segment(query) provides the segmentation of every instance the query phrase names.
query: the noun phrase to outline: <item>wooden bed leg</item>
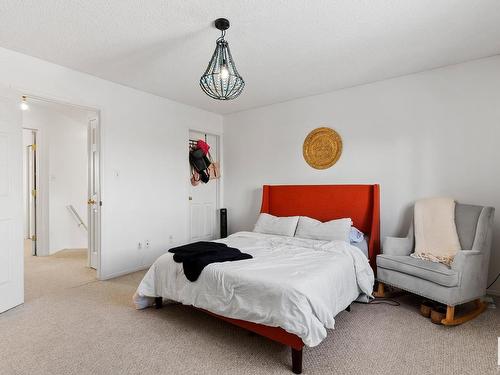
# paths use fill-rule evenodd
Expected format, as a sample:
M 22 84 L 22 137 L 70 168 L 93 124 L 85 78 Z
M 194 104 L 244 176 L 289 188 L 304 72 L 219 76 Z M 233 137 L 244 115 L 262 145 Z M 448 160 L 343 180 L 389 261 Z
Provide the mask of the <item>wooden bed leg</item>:
M 295 374 L 301 374 L 302 372 L 302 355 L 303 351 L 302 348 L 298 350 L 293 348 L 291 348 L 292 354 L 292 372 Z
M 373 295 L 380 298 L 385 296 L 385 293 L 384 284 L 380 282 L 378 282 L 378 285 L 377 292 L 374 292 Z
M 155 307 L 156 309 L 160 309 L 162 306 L 163 302 L 163 298 L 161 297 L 155 297 L 155 303 L 154 301 Z

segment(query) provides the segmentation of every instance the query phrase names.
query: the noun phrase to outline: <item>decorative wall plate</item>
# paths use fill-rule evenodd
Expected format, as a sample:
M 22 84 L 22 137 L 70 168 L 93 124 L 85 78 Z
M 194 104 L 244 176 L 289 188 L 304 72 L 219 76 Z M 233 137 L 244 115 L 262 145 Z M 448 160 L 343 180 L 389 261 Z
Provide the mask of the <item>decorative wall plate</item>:
M 304 141 L 303 148 L 303 156 L 306 162 L 312 167 L 316 169 L 327 169 L 336 163 L 340 157 L 342 152 L 342 141 L 340 135 L 333 129 L 326 127 L 320 127 L 310 132 Z

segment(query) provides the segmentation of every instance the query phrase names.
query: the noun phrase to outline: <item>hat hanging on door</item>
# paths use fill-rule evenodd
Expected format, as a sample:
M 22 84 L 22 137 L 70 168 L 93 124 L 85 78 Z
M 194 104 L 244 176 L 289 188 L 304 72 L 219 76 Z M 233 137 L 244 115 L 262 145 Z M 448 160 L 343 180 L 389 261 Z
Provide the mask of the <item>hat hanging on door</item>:
M 196 146 L 197 148 L 202 150 L 204 155 L 207 155 L 209 151 L 210 147 L 210 145 L 204 141 L 200 139 L 199 141 L 198 139 Z

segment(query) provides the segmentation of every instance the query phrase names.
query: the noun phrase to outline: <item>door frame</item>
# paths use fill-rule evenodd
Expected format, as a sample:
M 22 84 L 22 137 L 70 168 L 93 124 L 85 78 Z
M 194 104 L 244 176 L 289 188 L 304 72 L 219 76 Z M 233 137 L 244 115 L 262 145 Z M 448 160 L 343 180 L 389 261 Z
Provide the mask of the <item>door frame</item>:
M 86 111 L 96 113 L 93 117 L 97 119 L 96 132 L 95 130 L 96 140 L 96 148 L 98 156 L 98 164 L 96 170 L 98 185 L 97 189 L 98 193 L 98 215 L 97 224 L 95 229 L 97 254 L 96 275 L 97 279 L 101 279 L 101 247 L 102 227 L 101 223 L 102 189 L 102 154 L 101 150 L 102 138 L 102 133 L 101 129 L 102 123 L 101 109 L 100 108 L 77 104 L 63 100 L 44 95 L 30 94 L 28 90 L 12 89 L 20 96 L 27 96 L 28 102 L 43 102 L 69 106 Z M 47 226 L 41 225 L 42 214 L 42 206 L 38 200 L 38 206 L 36 212 L 36 229 L 43 232 L 43 240 L 47 241 L 49 233 Z M 39 136 L 37 139 L 37 151 L 41 149 L 41 143 L 46 141 L 40 129 L 36 129 Z M 48 246 L 44 254 L 40 254 L 40 247 L 37 245 L 38 255 L 48 255 Z M 41 181 L 40 176 L 40 167 L 37 170 L 38 175 L 36 180 Z M 37 242 L 40 238 L 40 232 L 37 232 Z M 87 170 L 90 174 L 90 166 L 88 165 Z M 37 152 L 37 159 L 41 153 Z M 90 139 L 87 139 L 87 143 L 90 144 Z M 91 255 L 89 249 L 88 257 Z M 39 182 L 37 188 L 40 189 Z M 40 164 L 40 158 L 37 163 Z M 89 189 L 86 194 L 89 195 Z M 23 120 L 23 128 L 25 128 Z M 89 241 L 90 239 L 90 231 L 89 233 Z M 87 127 L 90 125 L 87 122 Z M 89 243 L 87 248 L 90 248 Z
M 38 225 L 37 221 L 38 217 L 37 213 L 38 199 L 39 163 L 37 149 L 38 136 L 40 131 L 40 129 L 25 127 L 23 123 L 22 131 L 30 131 L 32 136 L 31 144 L 27 146 L 25 152 L 26 162 L 27 164 L 22 166 L 27 168 L 25 177 L 27 182 L 26 189 L 22 194 L 26 194 L 25 203 L 28 210 L 28 217 L 24 218 L 28 228 L 28 238 L 25 239 L 33 240 L 31 233 L 36 234 Z M 37 239 L 35 238 L 33 243 L 32 244 L 32 255 L 37 255 Z M 33 171 L 30 170 L 30 162 L 29 158 L 30 154 L 28 151 L 29 147 L 33 153 Z M 33 186 L 29 185 L 30 179 L 33 179 Z M 31 197 L 33 197 L 33 205 L 31 202 Z M 24 139 L 24 132 L 23 134 L 23 141 Z M 33 189 L 29 188 L 33 187 Z
M 222 181 L 221 181 L 224 176 L 223 172 L 222 159 L 222 134 L 217 133 L 208 131 L 201 130 L 193 128 L 188 128 L 187 135 L 186 144 L 188 148 L 189 146 L 190 133 L 193 132 L 200 133 L 206 135 L 210 135 L 216 137 L 217 141 L 217 154 L 215 158 L 219 163 L 220 170 L 221 176 L 219 179 L 216 179 L 217 184 L 216 187 L 216 211 L 219 215 L 221 206 L 222 208 Z M 191 240 L 191 206 L 190 202 L 189 197 L 191 186 L 191 175 L 188 175 L 187 182 L 188 195 L 187 204 L 187 243 Z M 215 227 L 220 229 L 216 218 L 216 223 Z M 190 167 L 189 163 L 189 159 L 187 157 L 188 163 L 188 167 Z M 218 238 L 218 234 L 216 234 L 216 238 Z

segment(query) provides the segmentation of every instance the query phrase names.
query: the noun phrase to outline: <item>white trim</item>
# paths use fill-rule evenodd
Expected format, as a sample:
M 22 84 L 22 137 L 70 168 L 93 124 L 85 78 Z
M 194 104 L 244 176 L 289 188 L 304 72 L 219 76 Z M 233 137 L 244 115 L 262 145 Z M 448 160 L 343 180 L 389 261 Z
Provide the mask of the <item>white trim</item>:
M 495 296 L 500 296 L 500 291 L 498 290 L 487 289 L 486 291 L 486 295 L 487 294 Z
M 143 265 L 136 267 L 123 271 L 121 271 L 107 275 L 103 276 L 97 277 L 98 280 L 103 281 L 108 280 L 122 276 L 124 276 L 132 273 L 149 269 L 153 263 L 151 263 L 147 265 Z
M 69 106 L 80 109 L 86 111 L 90 111 L 101 112 L 102 108 L 98 105 L 90 104 L 76 104 L 68 100 L 61 97 L 58 97 L 48 93 L 37 91 L 33 89 L 29 89 L 17 87 L 10 85 L 10 89 L 16 92 L 20 96 L 25 95 L 28 100 L 35 100 Z

